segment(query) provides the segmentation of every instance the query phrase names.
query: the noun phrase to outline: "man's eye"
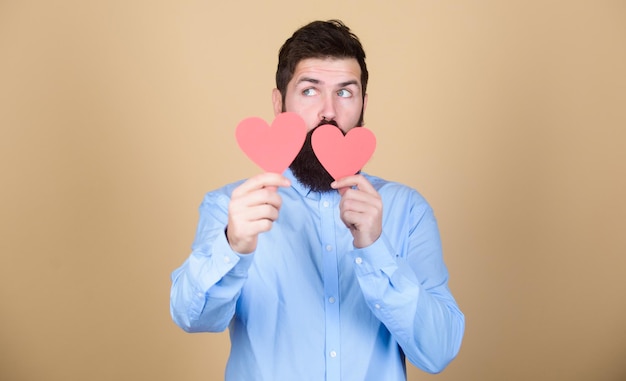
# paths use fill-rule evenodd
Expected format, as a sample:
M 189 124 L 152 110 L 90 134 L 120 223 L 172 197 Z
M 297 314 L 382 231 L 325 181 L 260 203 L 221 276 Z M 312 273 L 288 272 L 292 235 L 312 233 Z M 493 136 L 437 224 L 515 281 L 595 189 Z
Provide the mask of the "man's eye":
M 308 88 L 304 90 L 303 89 L 302 94 L 305 96 L 313 96 L 317 94 L 316 90 L 312 88 Z
M 352 96 L 352 92 L 346 89 L 342 89 L 338 91 L 337 94 L 340 97 L 347 98 Z

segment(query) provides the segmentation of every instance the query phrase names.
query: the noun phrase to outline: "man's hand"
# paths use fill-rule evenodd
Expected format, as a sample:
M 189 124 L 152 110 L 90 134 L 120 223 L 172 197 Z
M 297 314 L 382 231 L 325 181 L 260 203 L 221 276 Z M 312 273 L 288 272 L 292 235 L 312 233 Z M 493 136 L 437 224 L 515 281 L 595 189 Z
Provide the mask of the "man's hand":
M 241 254 L 249 254 L 256 249 L 258 234 L 270 230 L 274 221 L 278 218 L 279 211 L 282 200 L 275 188 L 290 186 L 290 181 L 282 175 L 273 173 L 262 173 L 251 178 L 244 182 L 233 191 L 229 205 L 228 218 L 228 223 L 226 234 L 229 244 L 233 250 Z
M 354 239 L 353 243 L 355 247 L 362 248 L 370 245 L 380 237 L 382 230 L 382 199 L 378 193 L 365 177 L 359 174 L 342 178 L 336 181 L 331 184 L 332 188 L 338 189 L 342 197 L 340 203 L 340 216 L 345 225 L 350 229 Z

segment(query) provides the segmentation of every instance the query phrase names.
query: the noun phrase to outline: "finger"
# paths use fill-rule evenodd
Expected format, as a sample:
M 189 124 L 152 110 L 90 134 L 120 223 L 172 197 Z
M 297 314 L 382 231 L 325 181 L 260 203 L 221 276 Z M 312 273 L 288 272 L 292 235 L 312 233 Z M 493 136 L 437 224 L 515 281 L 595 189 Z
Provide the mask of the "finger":
M 341 214 L 340 218 L 346 227 L 350 229 L 351 230 L 359 230 L 358 226 L 362 225 L 360 219 L 360 213 L 355 212 L 351 211 L 343 211 Z
M 372 226 L 377 225 L 382 213 L 377 207 L 370 204 L 358 203 L 354 203 L 351 205 L 347 205 L 342 208 L 340 212 L 340 217 L 347 225 L 366 226 Z
M 345 198 L 340 201 L 340 210 L 345 211 L 349 211 L 359 213 L 377 213 L 378 209 L 376 205 L 373 200 L 371 202 L 370 200 L 364 201 L 355 199 Z
M 258 235 L 258 234 L 270 231 L 273 225 L 273 221 L 271 221 L 267 219 L 261 219 L 251 223 L 250 227 L 253 232 L 255 232 L 251 235 Z
M 278 208 L 272 206 L 268 204 L 264 204 L 249 208 L 248 207 L 245 211 L 240 217 L 245 220 L 249 222 L 253 222 L 261 220 L 267 220 L 272 222 L 278 219 L 279 213 Z
M 358 189 L 368 193 L 377 193 L 375 189 L 367 179 L 361 174 L 356 175 L 348 176 L 335 181 L 331 183 L 331 187 L 335 189 L 339 189 L 341 194 L 345 193 L 345 190 L 342 191 L 342 189 L 348 189 L 353 187 L 357 187 Z
M 372 193 L 368 193 L 359 189 L 349 188 L 343 188 L 344 190 L 341 200 L 344 202 L 350 200 L 354 202 L 360 202 L 374 204 L 378 204 L 378 201 L 380 198 L 377 192 Z
M 352 187 L 357 185 L 357 180 L 356 182 L 354 176 L 349 176 L 340 179 L 331 183 L 331 188 L 337 189 L 340 195 L 343 197 L 347 190 L 352 188 Z
M 234 251 L 244 254 L 252 252 L 255 248 L 258 234 L 269 231 L 272 227 L 273 223 L 278 217 L 278 209 L 268 204 L 263 204 L 252 207 L 243 207 L 239 208 L 235 207 L 229 212 L 229 219 L 226 231 L 228 241 Z
M 282 198 L 274 189 L 264 188 L 262 189 L 258 189 L 231 199 L 231 204 L 234 204 L 235 207 L 242 207 L 240 208 L 253 207 L 259 205 L 263 205 L 268 204 L 276 208 L 280 208 L 282 202 Z
M 285 187 L 290 186 L 290 180 L 280 174 L 265 172 L 252 177 L 245 181 L 240 185 L 233 191 L 233 197 L 250 192 L 254 190 L 265 188 L 270 188 Z
M 347 188 L 340 200 L 340 209 L 345 210 L 351 210 L 366 213 L 379 213 L 382 209 L 382 201 L 378 192 L 370 193 L 357 189 Z

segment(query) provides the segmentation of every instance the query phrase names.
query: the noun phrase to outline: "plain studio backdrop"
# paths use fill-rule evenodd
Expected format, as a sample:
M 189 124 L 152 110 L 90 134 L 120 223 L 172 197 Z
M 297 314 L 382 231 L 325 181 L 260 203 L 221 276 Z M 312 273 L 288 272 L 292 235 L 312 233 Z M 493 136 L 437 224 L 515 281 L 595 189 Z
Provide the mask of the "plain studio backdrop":
M 227 333 L 186 335 L 169 317 L 170 273 L 188 257 L 197 221 L 197 209 L 205 192 L 260 172 L 237 147 L 233 132 L 239 120 L 253 115 L 272 120 L 271 95 L 279 46 L 299 27 L 315 19 L 342 18 L 360 37 L 366 49 L 371 78 L 366 123 L 380 142 L 365 171 L 415 187 L 430 201 L 438 218 L 452 290 L 467 318 L 466 336 L 458 358 L 440 375 L 430 376 L 409 365 L 409 380 L 596 380 L 617 381 L 626 379 L 626 128 L 626 5 L 625 1 L 399 1 L 395 2 L 331 1 L 300 2 L 272 1 L 0 1 L 0 379 L 9 381 L 221 380 L 229 348 Z

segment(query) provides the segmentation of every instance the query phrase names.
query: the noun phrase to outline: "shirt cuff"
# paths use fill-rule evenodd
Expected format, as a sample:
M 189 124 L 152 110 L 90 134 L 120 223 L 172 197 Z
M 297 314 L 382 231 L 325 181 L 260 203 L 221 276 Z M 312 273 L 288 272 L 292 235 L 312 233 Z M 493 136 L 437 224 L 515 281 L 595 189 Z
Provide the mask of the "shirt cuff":
M 378 239 L 370 245 L 364 248 L 357 248 L 351 253 L 358 272 L 362 275 L 383 272 L 389 277 L 394 273 L 397 267 L 395 251 L 384 233 Z
M 228 275 L 236 277 L 243 277 L 247 276 L 248 270 L 252 263 L 254 255 L 254 252 L 247 254 L 240 254 L 236 252 L 230 247 L 225 234 L 220 234 L 217 239 L 214 246 L 212 255 L 216 266 L 219 272 L 223 275 Z
M 198 290 L 205 292 L 215 285 L 219 281 L 227 283 L 229 278 L 233 280 L 246 278 L 248 270 L 252 263 L 254 254 L 241 255 L 232 250 L 226 238 L 225 234 L 218 234 L 213 243 L 209 253 L 204 253 L 200 251 L 194 252 L 190 258 L 191 263 L 188 268 L 194 269 L 192 278 Z

